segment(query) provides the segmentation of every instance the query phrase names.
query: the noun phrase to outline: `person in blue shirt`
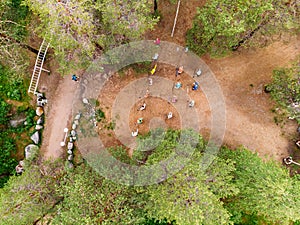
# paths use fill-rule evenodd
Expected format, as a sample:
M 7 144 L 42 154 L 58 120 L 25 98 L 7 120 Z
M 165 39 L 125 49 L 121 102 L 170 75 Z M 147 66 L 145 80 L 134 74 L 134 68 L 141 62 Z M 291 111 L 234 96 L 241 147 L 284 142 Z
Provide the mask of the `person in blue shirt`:
M 194 82 L 192 88 L 192 90 L 198 90 L 199 85 L 198 82 Z
M 72 76 L 72 80 L 77 81 L 78 81 L 78 77 L 74 74 Z

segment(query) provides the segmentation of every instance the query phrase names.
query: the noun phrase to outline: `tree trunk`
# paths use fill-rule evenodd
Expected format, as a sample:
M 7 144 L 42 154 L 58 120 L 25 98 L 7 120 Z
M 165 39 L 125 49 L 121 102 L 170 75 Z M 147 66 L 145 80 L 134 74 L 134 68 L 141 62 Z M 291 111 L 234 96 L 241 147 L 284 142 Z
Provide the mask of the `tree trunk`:
M 154 12 L 157 11 L 158 7 L 157 0 L 154 0 Z

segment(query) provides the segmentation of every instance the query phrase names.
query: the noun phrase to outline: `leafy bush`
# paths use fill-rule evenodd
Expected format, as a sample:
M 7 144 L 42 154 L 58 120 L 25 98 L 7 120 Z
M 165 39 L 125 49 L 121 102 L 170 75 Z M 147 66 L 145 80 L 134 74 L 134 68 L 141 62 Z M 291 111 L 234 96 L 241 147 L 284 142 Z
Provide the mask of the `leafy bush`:
M 10 33 L 11 36 L 15 39 L 19 41 L 21 41 L 27 34 L 26 26 L 29 22 L 28 18 L 27 20 L 29 11 L 27 7 L 21 4 L 23 0 L 9 0 L 5 2 L 6 6 L 6 10 L 3 10 L 1 19 L 4 21 L 7 20 L 15 22 L 13 23 L 7 23 L 6 25 L 6 29 L 9 29 Z
M 105 114 L 101 109 L 97 109 L 95 113 L 96 118 L 97 122 L 99 122 L 103 119 L 105 119 Z
M 0 124 L 4 125 L 5 124 L 7 123 L 9 118 L 8 117 L 7 115 L 11 108 L 11 107 L 12 106 L 7 103 L 0 97 Z
M 129 157 L 127 152 L 125 148 L 121 146 L 118 146 L 114 147 L 108 148 L 108 150 L 113 157 L 117 159 L 117 160 L 127 164 L 134 164 L 131 158 Z
M 217 57 L 225 55 L 241 46 L 264 46 L 268 42 L 272 42 L 272 35 L 289 31 L 297 30 L 300 26 L 299 13 L 300 8 L 298 4 L 290 5 L 286 4 L 282 1 L 272 0 L 259 1 L 255 0 L 242 1 L 238 0 L 210 0 L 201 8 L 199 8 L 197 14 L 194 19 L 192 28 L 187 33 L 187 43 L 190 48 L 198 54 L 210 53 L 213 56 Z
M 20 79 L 12 79 L 13 73 L 6 68 L 0 65 L 0 156 L 0 186 L 1 188 L 4 184 L 8 180 L 10 175 L 14 174 L 14 170 L 17 163 L 16 159 L 12 158 L 12 154 L 15 154 L 17 151 L 17 142 L 20 138 L 22 133 L 27 130 L 34 125 L 35 111 L 27 106 L 25 106 L 29 103 L 23 102 L 28 100 L 27 91 L 24 82 Z M 25 113 L 26 116 L 27 126 L 19 126 L 15 128 L 10 126 L 9 121 L 13 118 L 11 114 L 15 112 L 15 110 L 17 114 Z M 11 104 L 6 103 L 8 99 L 18 101 L 22 101 L 23 106 L 17 108 Z
M 280 115 L 288 116 L 296 119 L 299 125 L 300 123 L 300 84 L 299 86 L 300 80 L 300 73 L 299 75 L 300 65 L 295 65 L 290 68 L 281 68 L 273 71 L 273 77 L 272 83 L 266 86 L 267 91 L 269 91 L 273 100 L 276 102 L 276 106 L 279 110 L 275 111 Z
M 6 183 L 9 178 L 9 175 L 13 175 L 14 173 L 14 169 L 17 164 L 17 162 L 15 159 L 11 158 L 11 153 L 16 151 L 16 147 L 14 139 L 13 140 L 10 136 L 9 138 L 10 133 L 0 130 L 0 156 L 1 154 L 0 161 L 0 189 Z
M 27 88 L 26 88 L 23 80 L 16 77 L 12 71 L 10 71 L 6 68 L 0 65 L 0 97 L 1 97 L 18 101 L 20 101 L 24 100 L 24 97 L 27 96 Z

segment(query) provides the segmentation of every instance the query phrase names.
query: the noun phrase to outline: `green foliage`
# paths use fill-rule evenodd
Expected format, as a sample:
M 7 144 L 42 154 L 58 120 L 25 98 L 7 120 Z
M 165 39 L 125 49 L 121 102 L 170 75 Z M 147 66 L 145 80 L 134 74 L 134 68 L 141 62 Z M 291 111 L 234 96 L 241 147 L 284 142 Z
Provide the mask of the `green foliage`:
M 0 98 L 0 124 L 2 124 L 2 125 L 7 123 L 9 118 L 8 115 L 9 112 L 11 108 L 11 107 L 12 106 L 7 103 L 6 102 L 4 99 Z
M 28 126 L 20 126 L 16 128 L 11 127 L 9 123 L 9 119 L 10 121 L 14 115 L 11 115 L 14 108 L 12 104 L 8 104 L 7 101 L 8 99 L 12 100 L 23 101 L 28 99 L 27 94 L 24 83 L 20 80 L 11 79 L 12 72 L 0 65 L 0 156 L 0 189 L 4 184 L 8 180 L 9 176 L 14 174 L 14 170 L 17 163 L 16 159 L 12 158 L 12 154 L 15 154 L 17 150 L 17 146 L 16 143 L 19 138 L 21 133 L 29 129 L 33 124 L 33 118 L 35 115 L 35 111 L 26 107 L 23 109 L 19 108 L 16 112 L 20 114 L 25 112 L 27 118 Z
M 130 157 L 129 157 L 127 152 L 125 148 L 121 146 L 117 146 L 115 147 L 110 148 L 106 149 L 111 153 L 111 155 L 119 161 L 120 161 L 127 164 L 134 164 L 134 163 Z
M 57 191 L 64 200 L 56 208 L 57 212 L 51 224 L 73 224 L 71 225 L 82 224 L 138 224 L 144 221 L 142 208 L 144 203 L 143 196 L 137 192 L 134 188 L 124 186 L 116 184 L 104 179 L 87 167 L 77 167 L 75 171 L 66 175 L 65 177 L 57 188 Z
M 36 115 L 36 113 L 34 109 L 30 108 L 28 109 L 27 109 L 25 113 L 26 115 L 26 121 L 27 123 L 26 128 L 28 129 L 33 126 L 35 125 L 35 123 L 34 119 Z
M 19 73 L 24 73 L 24 71 L 27 66 L 27 60 L 25 55 L 24 50 L 20 43 L 24 40 L 27 35 L 27 26 L 30 20 L 28 13 L 28 7 L 21 5 L 22 0 L 8 0 L 6 1 L 1 1 L 0 4 L 0 51 L 0 63 L 4 64 L 11 68 Z M 18 73 L 13 75 L 19 75 Z
M 0 161 L 0 176 L 1 174 L 0 181 L 0 189 L 6 183 L 9 178 L 9 175 L 13 175 L 14 173 L 14 169 L 17 164 L 17 161 L 11 157 L 11 153 L 15 153 L 16 151 L 16 147 L 15 142 L 13 138 L 9 137 L 9 133 L 0 129 L 0 156 L 1 154 Z
M 177 0 L 170 0 L 170 3 L 175 4 L 177 3 Z
M 299 176 L 290 177 L 288 171 L 280 166 L 277 162 L 263 160 L 248 150 L 241 148 L 234 151 L 224 147 L 220 151 L 218 155 L 205 172 L 202 168 L 203 152 L 206 146 L 202 138 L 196 133 L 192 131 L 167 131 L 159 130 L 140 138 L 139 150 L 148 150 L 142 166 L 153 165 L 175 154 L 184 153 L 183 149 L 193 148 L 193 153 L 190 160 L 185 162 L 181 170 L 171 177 L 157 184 L 144 187 L 132 187 L 116 184 L 100 176 L 89 167 L 83 164 L 70 171 L 63 173 L 54 169 L 62 168 L 62 165 L 57 165 L 38 167 L 34 165 L 27 168 L 22 176 L 12 178 L 0 192 L 0 224 L 31 224 L 37 220 L 44 221 L 43 216 L 48 213 L 51 215 L 48 220 L 51 224 L 181 224 L 187 225 L 192 224 L 289 224 L 300 220 L 299 208 L 300 204 L 299 196 L 300 182 Z M 127 156 L 125 148 L 120 147 L 108 149 L 114 157 L 123 162 L 129 164 L 134 162 Z M 157 145 L 146 149 L 150 136 Z M 185 161 L 183 156 L 181 163 Z
M 149 201 L 146 207 L 148 215 L 161 220 L 167 219 L 168 222 L 174 221 L 178 224 L 230 224 L 230 214 L 224 209 L 216 194 L 215 196 L 207 184 L 207 177 L 200 167 L 201 157 L 197 156 L 198 159 L 193 158 L 193 160 L 190 164 L 186 165 L 184 169 L 169 179 L 157 185 L 152 186 L 147 189 L 147 193 L 149 196 Z M 222 177 L 219 177 L 219 181 L 222 181 Z M 194 154 L 200 154 L 199 152 Z M 213 182 L 219 182 L 217 180 Z
M 146 220 L 143 224 L 142 222 L 142 225 L 174 225 L 176 224 L 175 221 L 169 222 L 171 223 L 167 222 L 167 220 L 160 221 L 155 219 L 150 219 L 146 218 Z
M 6 1 L 5 1 L 0 4 L 1 16 L 1 21 L 6 21 L 8 22 L 4 22 L 4 27 L 3 27 L 6 32 L 10 33 L 10 36 L 16 40 L 21 41 L 27 34 L 26 25 L 28 24 L 29 20 L 27 19 L 28 13 L 28 8 L 25 6 L 21 5 L 22 0 L 8 0 Z
M 263 218 L 267 223 L 286 224 L 290 224 L 291 221 L 299 220 L 300 216 L 299 210 L 300 204 L 300 198 L 299 194 L 300 182 L 296 177 L 291 178 L 287 170 L 279 165 L 277 162 L 271 161 L 264 162 L 257 154 L 254 154 L 248 150 L 242 148 L 234 151 L 227 149 L 221 151 L 220 157 L 226 159 L 234 160 L 236 169 L 233 173 L 234 177 L 234 183 L 239 190 L 239 193 L 233 197 L 225 200 L 226 206 L 232 214 L 235 223 L 242 223 L 246 215 L 251 216 L 253 219 L 257 214 L 258 218 Z
M 55 194 L 55 181 L 54 177 L 60 175 L 55 168 L 60 165 L 54 164 L 52 168 L 45 165 L 41 168 L 35 165 L 29 166 L 29 162 L 22 176 L 15 176 L 11 177 L 5 187 L 0 190 L 0 225 L 15 225 L 32 224 L 46 213 L 59 199 Z
M 180 131 L 176 131 L 172 130 L 165 131 L 162 129 L 157 129 L 148 133 L 147 135 L 138 137 L 138 145 L 136 149 L 133 154 L 133 160 L 138 161 L 146 162 L 146 160 L 148 165 L 156 164 L 155 163 L 165 159 L 173 152 L 177 144 L 177 142 L 180 136 Z
M 200 55 L 208 52 L 213 56 L 221 56 L 227 54 L 241 45 L 259 45 L 265 43 L 269 37 L 273 34 L 287 31 L 290 28 L 299 29 L 300 25 L 299 15 L 300 11 L 300 6 L 298 2 L 293 5 L 286 4 L 282 1 L 278 0 L 268 0 L 264 1 L 250 0 L 243 1 L 237 0 L 210 0 L 203 7 L 199 9 L 194 19 L 193 26 L 187 33 L 187 42 L 191 49 Z
M 27 96 L 27 91 L 23 80 L 19 78 L 16 78 L 16 76 L 14 72 L 10 71 L 6 68 L 1 65 L 0 66 L 0 97 L 18 101 L 24 100 L 25 96 Z
M 8 114 L 10 110 L 11 106 L 4 101 L 4 100 L 0 98 L 0 151 L 0 156 L 1 154 L 0 161 L 0 188 L 3 187 L 4 183 L 8 180 L 9 176 L 13 174 L 14 167 L 17 165 L 16 160 L 11 158 L 11 153 L 15 152 L 16 148 L 15 143 L 12 137 L 11 138 L 11 133 L 9 132 L 5 129 L 5 125 L 8 124 L 9 119 Z
M 276 112 L 280 115 L 288 116 L 296 119 L 299 125 L 300 123 L 300 109 L 298 105 L 300 104 L 300 84 L 299 86 L 300 78 L 300 73 L 299 75 L 300 65 L 296 64 L 290 68 L 281 68 L 273 71 L 272 83 L 266 86 L 267 90 L 271 92 L 270 93 L 272 98 L 276 103 L 277 105 L 275 106 L 281 109 Z
M 105 119 L 105 114 L 101 109 L 97 109 L 95 113 L 95 115 L 97 122 L 99 122 L 103 120 L 101 119 Z
M 140 38 L 145 31 L 152 28 L 158 19 L 152 19 L 149 2 L 147 0 L 135 1 L 124 1 L 102 0 L 92 1 L 88 0 L 70 1 L 66 3 L 59 2 L 55 2 L 48 0 L 41 2 L 37 0 L 24 0 L 24 2 L 35 15 L 38 16 L 40 22 L 36 30 L 41 36 L 50 42 L 55 51 L 56 57 L 60 63 L 61 70 L 65 72 L 71 69 L 87 66 L 92 60 L 104 51 L 124 43 Z
M 108 130 L 114 130 L 116 125 L 116 122 L 114 121 L 113 121 L 109 122 L 109 123 L 104 125 L 104 129 L 105 128 Z
M 176 167 L 175 163 L 184 164 L 184 168 L 174 175 L 161 183 L 147 187 L 145 191 L 149 197 L 146 207 L 148 218 L 155 218 L 160 221 L 166 220 L 170 224 L 173 220 L 177 224 L 230 224 L 228 212 L 223 208 L 222 203 L 218 198 L 234 195 L 237 191 L 235 187 L 228 182 L 234 177 L 230 174 L 234 170 L 233 163 L 219 159 L 211 168 L 210 166 L 208 175 L 201 169 L 202 157 L 202 151 L 206 148 L 203 139 L 196 133 L 191 131 L 158 130 L 140 139 L 136 152 L 144 151 L 144 155 L 138 160 L 143 160 L 145 165 L 152 165 L 167 159 L 168 158 L 176 159 L 176 155 L 181 155 L 181 162 L 171 162 L 162 164 L 166 171 Z M 137 157 L 141 157 L 139 153 L 134 153 Z M 189 156 L 191 160 L 184 158 Z M 223 190 L 217 190 L 222 186 Z M 189 152 L 193 152 L 192 156 Z M 222 166 L 218 167 L 219 163 Z

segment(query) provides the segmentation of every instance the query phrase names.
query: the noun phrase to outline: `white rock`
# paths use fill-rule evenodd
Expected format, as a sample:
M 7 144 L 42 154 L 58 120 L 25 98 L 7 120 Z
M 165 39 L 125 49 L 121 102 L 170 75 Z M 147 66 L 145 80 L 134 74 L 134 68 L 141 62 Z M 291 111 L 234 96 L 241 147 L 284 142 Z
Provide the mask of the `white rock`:
M 88 104 L 89 103 L 87 99 L 85 98 L 83 98 L 83 102 L 84 104 Z
M 67 149 L 69 150 L 73 149 L 73 143 L 72 142 L 68 142 Z
M 43 124 L 43 120 L 41 116 L 37 121 L 37 125 L 42 125 Z
M 69 155 L 68 157 L 68 161 L 72 161 L 73 159 L 73 155 Z
M 75 120 L 74 123 L 75 124 L 78 126 L 79 125 L 79 121 L 77 120 Z
M 23 124 L 25 120 L 26 122 L 26 118 L 27 117 L 23 118 L 12 120 L 9 121 L 11 126 L 14 127 L 16 127 L 22 124 L 22 122 Z
M 74 137 L 76 136 L 76 131 L 75 130 L 71 130 L 71 136 Z
M 37 131 L 30 137 L 32 141 L 36 144 L 39 144 L 40 139 L 39 136 L 39 132 Z
M 36 155 L 38 153 L 39 147 L 33 144 L 31 144 L 25 147 L 25 158 L 28 160 L 33 159 Z
M 74 153 L 70 150 L 69 150 L 66 152 L 70 155 L 72 155 Z
M 40 130 L 44 127 L 41 125 L 36 125 L 35 128 L 35 130 Z
M 75 117 L 75 120 L 79 120 L 81 116 L 80 112 L 79 115 L 78 113 Z
M 72 129 L 74 130 L 78 127 L 77 126 L 74 122 L 72 125 Z

